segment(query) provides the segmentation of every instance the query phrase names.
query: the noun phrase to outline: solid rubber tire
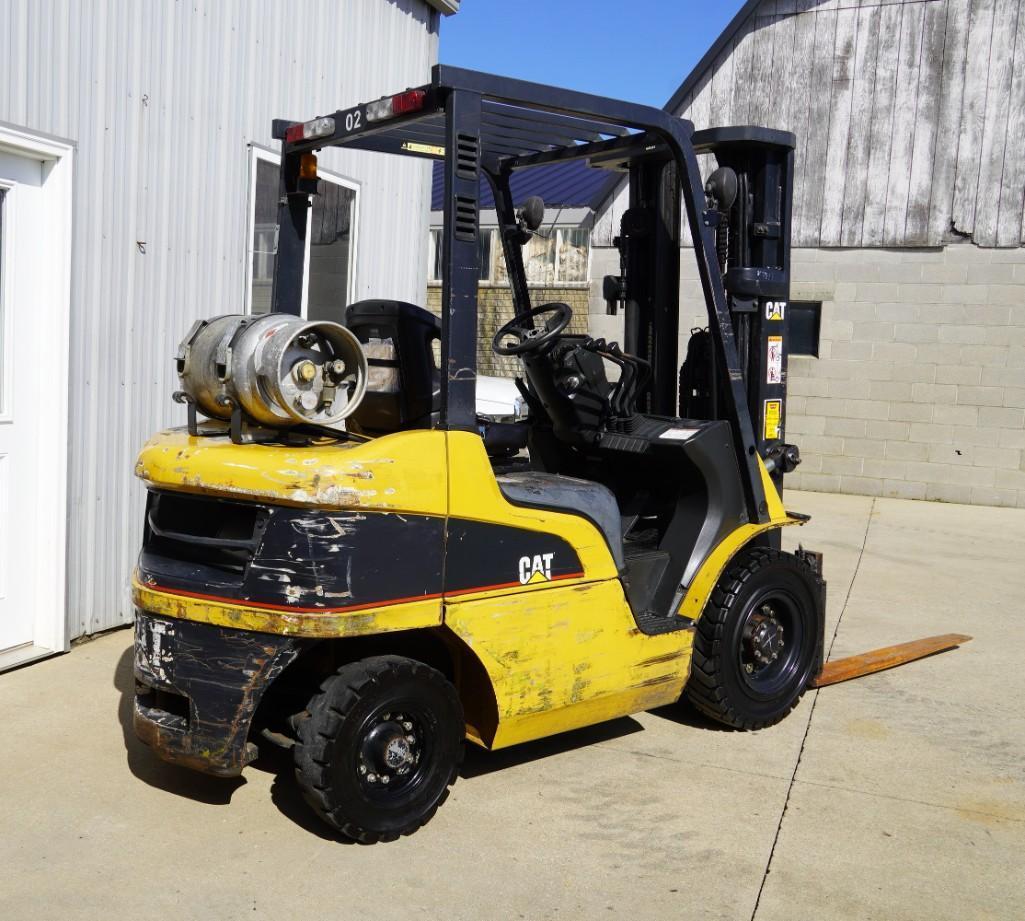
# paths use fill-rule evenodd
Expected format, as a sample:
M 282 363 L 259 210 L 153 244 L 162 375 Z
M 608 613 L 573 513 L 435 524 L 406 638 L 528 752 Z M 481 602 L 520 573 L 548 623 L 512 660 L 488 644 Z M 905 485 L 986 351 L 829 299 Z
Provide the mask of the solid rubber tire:
M 377 656 L 343 666 L 323 683 L 298 724 L 298 740 L 293 753 L 297 781 L 305 799 L 322 820 L 348 837 L 365 844 L 389 841 L 414 832 L 432 818 L 456 780 L 462 762 L 465 728 L 462 707 L 455 687 L 438 671 L 414 660 L 397 656 Z M 416 699 L 432 716 L 432 763 L 413 801 L 394 808 L 383 808 L 365 795 L 355 774 L 355 759 L 361 727 L 372 714 L 391 705 Z
M 691 673 L 685 691 L 686 699 L 703 714 L 729 727 L 742 730 L 757 730 L 777 723 L 793 710 L 816 672 L 821 639 L 822 623 L 818 608 L 819 587 L 816 575 L 805 561 L 792 554 L 767 548 L 756 547 L 743 550 L 733 559 L 719 580 L 696 627 Z M 748 689 L 740 672 L 738 649 L 740 629 L 738 621 L 745 616 L 745 607 L 762 592 L 770 588 L 786 590 L 796 603 L 802 622 L 802 643 L 796 667 L 785 688 L 771 700 L 761 700 Z

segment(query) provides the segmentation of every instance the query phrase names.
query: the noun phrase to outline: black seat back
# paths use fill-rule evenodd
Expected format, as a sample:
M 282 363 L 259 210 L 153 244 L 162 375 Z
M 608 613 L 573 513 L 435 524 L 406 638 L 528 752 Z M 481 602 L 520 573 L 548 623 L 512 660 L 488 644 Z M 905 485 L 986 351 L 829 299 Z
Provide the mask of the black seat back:
M 351 418 L 362 431 L 388 432 L 417 428 L 429 428 L 440 397 L 440 379 L 432 342 L 441 338 L 440 321 L 435 315 L 417 306 L 399 301 L 374 299 L 354 303 L 346 310 L 346 325 L 364 346 L 370 370 L 366 397 Z

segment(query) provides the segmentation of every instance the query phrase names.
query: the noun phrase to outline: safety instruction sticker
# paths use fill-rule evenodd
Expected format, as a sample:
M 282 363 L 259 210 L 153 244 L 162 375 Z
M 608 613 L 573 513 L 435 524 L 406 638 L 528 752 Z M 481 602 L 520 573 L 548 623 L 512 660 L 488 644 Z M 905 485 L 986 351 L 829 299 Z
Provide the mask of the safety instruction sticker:
M 783 336 L 769 336 L 767 348 L 767 384 L 782 384 L 783 347 Z
M 781 436 L 781 426 L 782 404 L 782 400 L 768 400 L 764 402 L 764 440 L 778 440 Z
M 773 321 L 783 321 L 785 316 L 785 310 L 787 302 L 783 301 L 768 301 L 766 304 L 766 319 Z

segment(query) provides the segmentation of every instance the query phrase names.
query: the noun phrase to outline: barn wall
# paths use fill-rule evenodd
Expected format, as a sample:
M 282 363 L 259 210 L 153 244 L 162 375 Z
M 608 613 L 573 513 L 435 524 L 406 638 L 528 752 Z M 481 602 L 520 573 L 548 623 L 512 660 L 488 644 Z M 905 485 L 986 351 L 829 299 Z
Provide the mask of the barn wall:
M 1025 0 L 764 0 L 682 102 L 679 113 L 701 127 L 751 123 L 792 131 L 797 135 L 794 244 L 798 246 L 853 247 L 935 246 L 967 238 L 984 247 L 1018 247 L 1025 238 Z M 596 244 L 608 246 L 626 203 L 622 190 L 597 226 Z
M 244 309 L 249 198 L 249 144 L 274 148 L 269 128 L 273 117 L 305 118 L 426 81 L 437 54 L 436 15 L 422 0 L 306 0 L 301 6 L 284 0 L 93 0 L 8 0 L 0 5 L 0 59 L 6 63 L 0 89 L 0 121 L 73 140 L 77 146 L 74 202 L 70 392 L 69 624 L 72 637 L 130 620 L 128 584 L 141 533 L 143 490 L 132 474 L 136 452 L 151 431 L 185 419 L 169 398 L 175 384 L 171 360 L 179 340 L 195 318 Z M 326 151 L 320 166 L 361 183 L 356 295 L 418 300 L 425 286 L 429 165 L 356 152 Z

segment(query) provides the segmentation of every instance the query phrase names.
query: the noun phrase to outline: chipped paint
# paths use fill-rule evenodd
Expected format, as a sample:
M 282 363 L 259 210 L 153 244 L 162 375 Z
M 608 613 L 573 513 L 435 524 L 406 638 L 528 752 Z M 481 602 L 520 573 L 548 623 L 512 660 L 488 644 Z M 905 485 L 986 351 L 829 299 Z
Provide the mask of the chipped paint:
M 168 617 L 242 630 L 296 637 L 323 638 L 358 636 L 442 625 L 443 616 L 441 598 L 429 598 L 355 611 L 287 611 L 269 610 L 221 601 L 181 596 L 158 590 L 134 578 L 132 588 L 133 602 L 140 610 Z M 351 597 L 347 591 L 338 597 Z
M 159 433 L 144 446 L 135 468 L 136 475 L 155 487 L 218 495 L 265 499 L 284 504 L 334 508 L 386 509 L 414 513 L 443 513 L 447 503 L 447 460 L 446 433 L 433 431 L 400 432 L 368 442 L 313 445 L 298 454 L 295 448 L 282 445 L 233 445 L 227 437 L 190 437 L 183 428 Z
M 445 624 L 476 654 L 491 679 L 498 706 L 499 723 L 493 737 L 482 740 L 494 749 L 677 701 L 688 676 L 693 635 L 688 629 L 655 637 L 638 632 L 618 578 L 579 586 L 553 586 L 528 593 L 446 604 Z M 566 649 L 573 649 L 573 666 L 567 668 Z
M 247 740 L 250 722 L 264 691 L 294 659 L 302 646 L 294 640 L 279 637 L 270 642 L 266 637 L 197 624 L 180 624 L 140 612 L 136 621 L 134 674 L 140 690 L 134 704 L 133 724 L 136 735 L 166 761 L 217 776 L 235 776 L 258 754 L 255 746 Z M 187 719 L 162 709 L 150 689 L 167 691 L 187 700 L 191 715 Z M 164 663 L 154 668 L 155 657 Z

